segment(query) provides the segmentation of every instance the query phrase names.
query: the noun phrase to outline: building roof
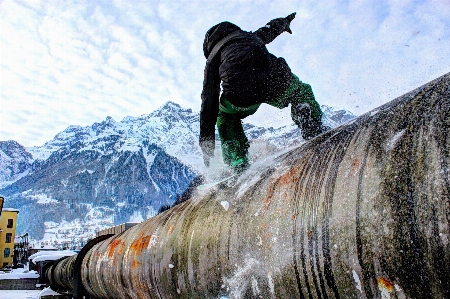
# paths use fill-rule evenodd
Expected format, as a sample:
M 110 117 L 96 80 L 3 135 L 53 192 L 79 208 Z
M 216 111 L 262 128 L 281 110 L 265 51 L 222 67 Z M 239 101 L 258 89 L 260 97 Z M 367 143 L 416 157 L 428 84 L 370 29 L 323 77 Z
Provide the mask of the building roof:
M 19 213 L 19 209 L 9 208 L 4 208 L 3 207 L 2 212 L 15 212 Z
M 74 251 L 66 250 L 62 250 L 64 251 L 40 251 L 30 256 L 28 259 L 33 261 L 35 263 L 40 261 L 44 261 L 57 260 L 63 257 L 67 256 L 71 256 L 77 253 Z
M 37 250 L 41 250 L 45 251 L 46 250 L 57 251 L 58 249 L 58 248 L 52 245 L 35 245 L 37 246 L 33 246 L 31 249 Z

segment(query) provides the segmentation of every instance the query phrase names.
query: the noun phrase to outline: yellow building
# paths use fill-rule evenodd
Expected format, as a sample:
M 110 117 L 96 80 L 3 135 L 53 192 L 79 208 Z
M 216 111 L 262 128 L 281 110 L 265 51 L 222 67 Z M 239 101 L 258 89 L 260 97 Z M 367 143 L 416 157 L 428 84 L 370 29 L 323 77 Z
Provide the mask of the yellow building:
M 14 243 L 16 228 L 17 218 L 19 211 L 18 209 L 4 208 L 2 210 L 0 205 L 0 268 L 13 264 Z M 3 198 L 0 198 L 1 202 Z

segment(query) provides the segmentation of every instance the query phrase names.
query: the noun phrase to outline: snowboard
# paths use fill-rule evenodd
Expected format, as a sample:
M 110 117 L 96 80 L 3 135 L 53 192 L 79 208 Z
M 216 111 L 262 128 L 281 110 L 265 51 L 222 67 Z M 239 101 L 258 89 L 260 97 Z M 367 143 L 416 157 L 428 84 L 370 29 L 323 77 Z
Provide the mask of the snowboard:
M 237 176 L 238 176 L 238 174 L 234 174 L 230 176 L 229 176 L 218 181 L 204 184 L 197 186 L 197 189 L 200 190 L 206 190 L 211 188 L 215 186 L 225 182 Z

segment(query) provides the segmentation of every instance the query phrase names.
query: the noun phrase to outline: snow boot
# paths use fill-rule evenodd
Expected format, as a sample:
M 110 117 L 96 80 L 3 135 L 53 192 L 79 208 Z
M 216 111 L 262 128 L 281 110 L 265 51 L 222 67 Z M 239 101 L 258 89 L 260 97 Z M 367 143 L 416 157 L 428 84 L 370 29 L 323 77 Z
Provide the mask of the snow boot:
M 231 140 L 223 143 L 221 147 L 222 147 L 222 152 L 224 163 L 229 164 L 236 174 L 238 174 L 242 172 L 249 167 L 249 161 L 247 151 L 248 147 L 244 146 L 240 146 L 239 142 L 236 140 Z

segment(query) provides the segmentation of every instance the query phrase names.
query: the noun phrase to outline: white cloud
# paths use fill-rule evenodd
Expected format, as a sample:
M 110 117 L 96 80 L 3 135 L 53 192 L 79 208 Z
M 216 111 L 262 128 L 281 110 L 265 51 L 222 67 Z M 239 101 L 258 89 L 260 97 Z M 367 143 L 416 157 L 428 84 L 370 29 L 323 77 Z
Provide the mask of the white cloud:
M 345 3 L 341 1 L 304 1 L 300 4 L 292 1 L 132 1 L 115 0 L 110 2 L 84 1 L 47 2 L 43 1 L 22 2 L 7 0 L 0 3 L 0 140 L 14 139 L 27 146 L 42 144 L 69 125 L 87 125 L 103 120 L 109 115 L 118 121 L 127 115 L 136 116 L 151 112 L 170 99 L 187 108 L 199 109 L 205 59 L 202 50 L 203 34 L 213 25 L 224 20 L 234 22 L 245 30 L 254 31 L 271 19 L 297 11 L 297 16 L 291 26 L 294 35 L 283 34 L 267 47 L 276 55 L 285 57 L 294 72 L 304 81 L 311 84 L 320 103 L 341 106 L 359 113 L 367 111 L 432 79 L 449 71 L 450 39 L 450 1 L 387 1 L 381 2 L 354 0 Z M 291 122 L 288 109 L 281 111 L 265 106 L 250 119 L 266 126 L 268 114 L 274 125 Z

